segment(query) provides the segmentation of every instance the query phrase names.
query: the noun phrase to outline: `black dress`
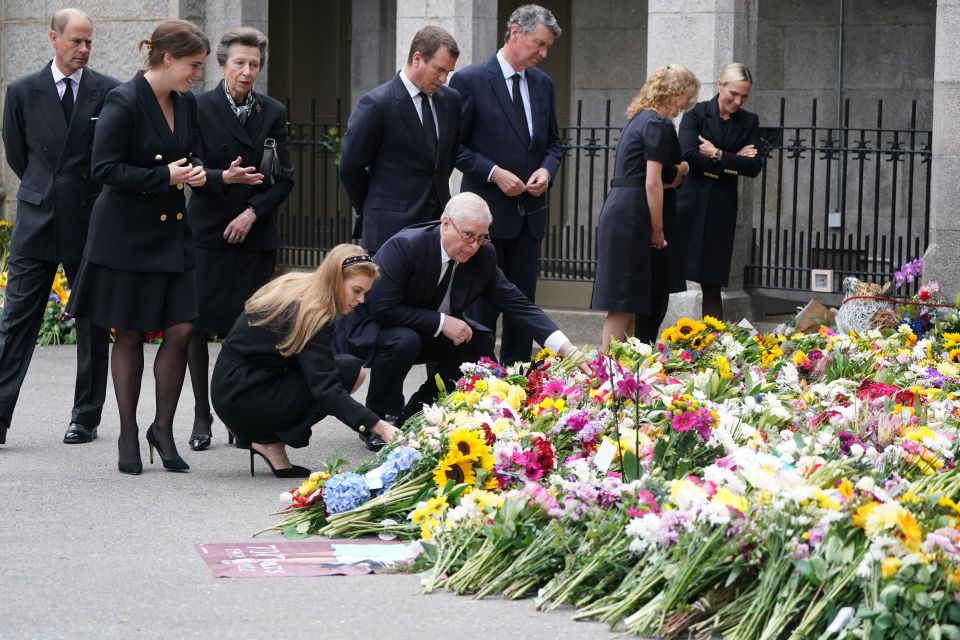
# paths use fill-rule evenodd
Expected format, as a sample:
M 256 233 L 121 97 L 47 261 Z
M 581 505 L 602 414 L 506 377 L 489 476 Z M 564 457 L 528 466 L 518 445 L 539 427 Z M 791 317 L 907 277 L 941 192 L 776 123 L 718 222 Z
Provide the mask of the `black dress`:
M 655 251 L 651 246 L 652 229 L 645 187 L 647 160 L 659 161 L 664 165 L 662 179 L 670 182 L 682 157 L 672 121 L 653 110 L 644 110 L 629 121 L 623 130 L 617 148 L 613 186 L 606 199 L 599 218 L 597 245 L 598 262 L 591 305 L 591 309 L 646 314 L 651 312 L 652 298 L 685 289 L 677 242 L 676 190 L 664 188 L 662 218 L 668 247 Z
M 347 355 L 334 355 L 331 348 L 333 322 L 317 332 L 300 353 L 289 357 L 282 356 L 276 347 L 281 338 L 275 325 L 251 326 L 247 314 L 241 313 L 224 343 L 214 369 L 211 385 L 211 399 L 218 416 L 231 431 L 243 440 L 265 443 L 281 441 L 292 447 L 304 447 L 308 445 L 313 426 L 330 413 L 355 430 L 369 430 L 380 418 L 349 395 L 357 380 L 361 365 L 360 359 Z
M 759 120 L 755 114 L 739 108 L 728 120 L 720 119 L 718 101 L 716 96 L 712 100 L 699 103 L 684 115 L 679 130 L 679 139 L 684 158 L 689 164 L 690 170 L 678 195 L 678 211 L 683 230 L 684 273 L 687 278 L 702 284 L 724 286 L 728 284 L 738 212 L 738 184 L 740 176 L 757 177 L 763 166 L 762 154 L 752 158 L 736 155 L 744 146 L 752 144 L 760 151 Z M 722 151 L 722 160 L 715 161 L 700 155 L 699 148 L 701 135 Z
M 194 193 L 189 203 L 187 214 L 195 245 L 199 318 L 196 323 L 201 331 L 208 334 L 226 335 L 242 311 L 245 300 L 273 276 L 279 237 L 277 222 L 278 209 L 289 195 L 294 185 L 292 159 L 289 147 L 286 108 L 279 102 L 262 93 L 254 93 L 254 104 L 243 124 L 231 110 L 222 81 L 215 88 L 198 96 L 197 101 L 199 120 L 196 155 L 203 159 L 208 176 L 204 188 Z M 275 139 L 280 171 L 271 185 L 222 184 L 222 174 L 237 157 L 241 157 L 241 166 L 259 166 L 264 150 L 264 141 L 269 138 Z M 230 244 L 222 237 L 227 224 L 250 206 L 254 211 L 256 218 L 243 243 Z
M 92 152 L 92 175 L 105 186 L 94 206 L 84 256 L 66 309 L 74 316 L 89 319 L 99 326 L 149 332 L 192 320 L 197 315 L 192 242 L 186 221 L 184 191 L 170 185 L 168 163 L 181 158 L 193 158 L 197 120 L 196 105 L 192 94 L 171 92 L 174 114 L 174 131 L 170 129 L 157 98 L 141 71 L 132 79 L 109 92 L 96 127 Z

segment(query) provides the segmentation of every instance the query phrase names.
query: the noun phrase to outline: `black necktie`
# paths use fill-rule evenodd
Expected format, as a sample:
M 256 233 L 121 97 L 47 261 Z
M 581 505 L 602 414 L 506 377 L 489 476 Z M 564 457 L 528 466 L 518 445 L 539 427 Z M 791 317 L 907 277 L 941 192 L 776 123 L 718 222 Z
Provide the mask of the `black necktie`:
M 66 76 L 63 80 L 65 88 L 61 101 L 61 106 L 67 123 L 69 126 L 74 106 L 74 97 L 72 89 L 72 79 Z
M 439 310 L 444 300 L 447 296 L 447 292 L 451 285 L 453 270 L 453 261 L 449 260 L 441 266 L 445 271 L 436 288 L 431 299 L 431 308 Z
M 422 122 L 428 148 L 431 154 L 432 159 L 436 161 L 438 141 L 435 122 L 430 104 L 429 98 L 424 92 L 420 93 L 422 108 Z
M 521 75 L 518 73 L 512 76 L 513 85 L 512 86 L 512 100 L 519 120 L 521 125 L 523 139 L 528 145 L 530 140 L 528 124 L 524 107 L 523 99 L 520 87 Z

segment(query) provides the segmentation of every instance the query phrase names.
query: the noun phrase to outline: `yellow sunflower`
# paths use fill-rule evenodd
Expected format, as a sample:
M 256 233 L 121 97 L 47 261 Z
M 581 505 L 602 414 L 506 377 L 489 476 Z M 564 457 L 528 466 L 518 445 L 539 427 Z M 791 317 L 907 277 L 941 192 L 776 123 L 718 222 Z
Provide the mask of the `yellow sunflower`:
M 726 325 L 718 319 L 712 316 L 707 315 L 703 317 L 703 322 L 706 326 L 715 331 L 723 331 L 726 329 Z
M 715 341 L 715 337 L 713 333 L 702 333 L 694 336 L 690 340 L 690 344 L 693 349 L 701 351 L 712 345 Z
M 944 341 L 944 349 L 951 349 L 960 346 L 960 333 L 956 332 L 946 332 L 941 335 Z
M 949 362 L 955 365 L 960 364 L 960 348 L 951 350 L 948 354 L 948 358 Z
M 480 455 L 487 452 L 484 434 L 478 430 L 466 429 L 461 428 L 454 431 L 449 440 L 450 446 L 450 456 L 458 456 L 472 461 L 480 457 Z
M 464 459 L 458 456 L 454 456 L 448 455 L 439 462 L 437 469 L 434 470 L 433 477 L 435 485 L 439 488 L 444 488 L 451 480 L 455 485 L 460 484 L 474 485 L 476 481 L 476 474 L 471 460 Z
M 706 325 L 698 321 L 687 318 L 682 318 L 675 324 L 675 330 L 679 335 L 680 339 L 684 340 L 688 340 L 706 330 Z

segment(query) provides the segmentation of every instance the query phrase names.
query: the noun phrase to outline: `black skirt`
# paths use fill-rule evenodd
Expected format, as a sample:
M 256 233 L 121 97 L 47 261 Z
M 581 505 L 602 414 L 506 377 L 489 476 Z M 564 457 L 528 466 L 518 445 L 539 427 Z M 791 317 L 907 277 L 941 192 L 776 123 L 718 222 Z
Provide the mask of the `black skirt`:
M 195 275 L 193 269 L 177 273 L 159 273 L 118 270 L 91 263 L 85 260 L 81 263 L 67 306 L 67 312 L 75 317 L 88 319 L 101 327 L 148 332 L 154 332 L 180 323 L 192 321 L 197 315 Z
M 254 292 L 271 279 L 276 265 L 276 252 L 272 250 L 255 251 L 223 250 L 195 247 L 198 317 L 196 323 L 198 330 L 204 333 L 225 336 L 230 330 L 242 311 L 245 302 Z
M 307 446 L 313 426 L 328 415 L 314 397 L 303 372 L 300 368 L 272 369 L 235 362 L 222 350 L 214 368 L 211 383 L 211 400 L 217 415 L 232 433 L 242 440 L 264 444 L 283 442 L 289 446 L 298 448 Z M 341 386 L 349 392 L 356 384 L 363 364 L 358 358 L 345 354 L 336 354 L 334 360 Z

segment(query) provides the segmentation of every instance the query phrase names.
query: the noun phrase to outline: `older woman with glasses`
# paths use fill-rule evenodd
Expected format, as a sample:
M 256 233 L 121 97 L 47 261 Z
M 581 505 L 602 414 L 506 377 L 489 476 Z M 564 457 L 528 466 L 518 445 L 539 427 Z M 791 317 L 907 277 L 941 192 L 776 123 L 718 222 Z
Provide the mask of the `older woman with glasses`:
M 189 345 L 188 362 L 195 401 L 195 416 L 189 444 L 192 450 L 200 451 L 210 447 L 212 419 L 208 397 L 208 340 L 211 335 L 225 336 L 241 312 L 246 299 L 272 277 L 279 237 L 276 219 L 278 209 L 293 188 L 293 167 L 288 142 L 286 109 L 281 103 L 255 90 L 254 85 L 266 58 L 267 38 L 259 31 L 250 27 L 240 27 L 224 32 L 215 51 L 224 79 L 216 87 L 197 98 L 200 123 L 197 155 L 205 160 L 209 178 L 206 188 L 191 198 L 187 212 L 196 250 L 196 270 L 199 316 L 195 322 Z M 274 167 L 264 167 L 264 155 L 277 159 Z
M 645 341 L 653 341 L 665 314 L 670 293 L 684 290 L 685 286 L 677 249 L 674 245 L 678 235 L 675 192 L 689 168 L 684 162 L 672 120 L 692 102 L 699 88 L 699 81 L 685 66 L 669 64 L 656 69 L 627 109 L 628 122 L 623 131 L 617 147 L 614 179 L 600 215 L 598 230 L 598 263 L 591 308 L 608 311 L 602 334 L 602 347 L 606 351 L 612 338 L 623 340 L 630 333 Z

